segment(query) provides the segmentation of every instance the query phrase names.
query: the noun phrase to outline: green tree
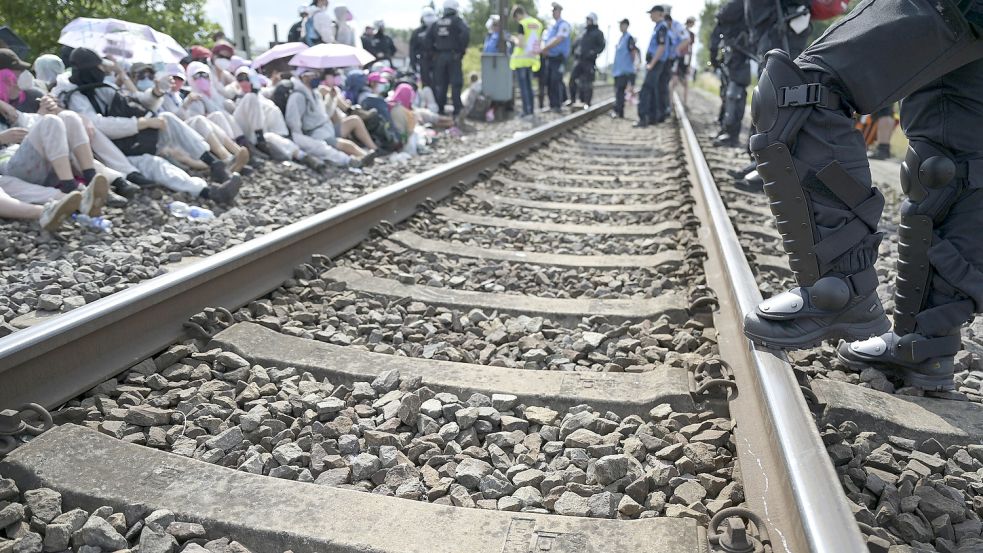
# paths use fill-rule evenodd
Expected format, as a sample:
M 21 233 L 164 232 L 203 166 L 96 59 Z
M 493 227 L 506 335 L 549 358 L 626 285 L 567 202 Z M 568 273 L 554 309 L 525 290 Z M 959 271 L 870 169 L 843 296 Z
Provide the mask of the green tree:
M 483 44 L 485 39 L 486 33 L 485 24 L 492 13 L 492 3 L 488 0 L 472 0 L 470 9 L 466 10 L 462 13 L 462 17 L 468 25 L 470 29 L 470 44 L 474 46 L 479 46 Z M 532 17 L 538 17 L 538 13 L 535 0 L 519 0 L 511 3 L 511 5 L 521 5 Z M 510 21 L 506 28 L 508 30 L 515 31 L 515 27 Z
M 105 18 L 110 17 L 148 25 L 171 36 L 179 43 L 185 46 L 204 43 L 211 44 L 210 35 L 222 29 L 218 24 L 207 19 L 204 12 L 204 0 L 3 0 L 4 6 L 0 16 L 0 23 L 6 24 L 30 46 L 32 58 L 45 53 L 56 53 L 59 48 L 57 41 L 63 27 L 77 17 Z

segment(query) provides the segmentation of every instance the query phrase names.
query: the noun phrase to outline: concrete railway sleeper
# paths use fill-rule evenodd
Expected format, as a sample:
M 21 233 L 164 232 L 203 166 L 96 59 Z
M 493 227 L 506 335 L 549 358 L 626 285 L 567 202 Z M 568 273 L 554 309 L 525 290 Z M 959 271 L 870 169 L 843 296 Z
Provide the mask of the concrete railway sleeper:
M 726 241 L 727 213 L 708 196 L 710 174 L 681 107 L 676 122 L 648 129 L 633 149 L 613 148 L 628 124 L 596 116 L 609 106 L 601 104 L 539 131 L 368 196 L 265 238 L 268 251 L 250 243 L 210 266 L 227 284 L 204 285 L 213 273 L 191 267 L 172 276 L 171 296 L 133 295 L 147 313 L 159 309 L 164 335 L 190 319 L 193 336 L 143 345 L 145 352 L 127 362 L 117 357 L 77 380 L 74 391 L 49 386 L 43 394 L 18 381 L 24 396 L 53 408 L 54 428 L 19 444 L 0 464 L 0 519 L 11 504 L 17 539 L 48 539 L 43 522 L 78 544 L 119 535 L 131 545 L 158 539 L 193 552 L 215 540 L 253 551 L 572 553 L 748 551 L 823 552 L 860 551 L 876 517 L 854 519 L 846 496 L 835 488 L 837 459 L 822 454 L 832 436 L 846 440 L 853 427 L 816 427 L 787 364 L 748 349 L 739 329 L 743 289 L 727 277 L 745 260 L 737 239 Z M 0 384 L 25 367 L 27 334 L 20 350 L 0 342 Z M 835 412 L 864 390 L 813 387 L 813 395 Z M 81 365 L 96 361 L 107 336 L 127 336 L 106 321 L 107 331 L 91 330 Z M 122 305 L 101 315 L 146 325 Z M 54 353 L 60 346 L 40 339 L 50 322 L 25 332 Z M 947 512 L 952 528 L 965 532 L 972 518 Z M 944 448 L 962 443 L 954 431 L 935 440 Z M 953 410 L 949 427 L 973 434 Z M 870 420 L 879 430 L 901 419 Z M 263 277 L 262 260 L 280 271 Z M 75 512 L 65 529 L 54 521 Z M 83 332 L 63 321 L 63 332 Z

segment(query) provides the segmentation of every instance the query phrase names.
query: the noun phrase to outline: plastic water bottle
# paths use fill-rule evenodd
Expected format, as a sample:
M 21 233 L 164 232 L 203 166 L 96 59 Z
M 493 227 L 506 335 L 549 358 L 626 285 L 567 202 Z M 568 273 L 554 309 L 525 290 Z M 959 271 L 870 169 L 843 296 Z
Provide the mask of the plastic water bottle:
M 91 228 L 101 232 L 112 233 L 112 221 L 102 217 L 91 217 L 87 215 L 77 213 L 72 215 L 73 220 L 75 220 L 79 226 Z
M 215 218 L 214 212 L 208 209 L 199 206 L 191 205 L 178 201 L 173 201 L 168 207 L 171 214 L 177 217 L 184 218 L 193 221 L 209 221 Z

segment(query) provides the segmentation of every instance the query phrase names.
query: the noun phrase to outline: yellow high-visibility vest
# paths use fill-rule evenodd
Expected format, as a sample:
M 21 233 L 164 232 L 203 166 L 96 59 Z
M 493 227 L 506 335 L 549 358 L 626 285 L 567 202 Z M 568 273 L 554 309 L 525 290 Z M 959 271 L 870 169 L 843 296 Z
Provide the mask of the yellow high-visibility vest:
M 544 28 L 541 22 L 530 16 L 528 16 L 520 21 L 523 28 L 523 38 L 521 44 L 514 48 L 510 60 L 510 68 L 514 70 L 520 68 L 531 68 L 534 73 L 540 70 L 540 54 L 542 47 L 542 40 Z

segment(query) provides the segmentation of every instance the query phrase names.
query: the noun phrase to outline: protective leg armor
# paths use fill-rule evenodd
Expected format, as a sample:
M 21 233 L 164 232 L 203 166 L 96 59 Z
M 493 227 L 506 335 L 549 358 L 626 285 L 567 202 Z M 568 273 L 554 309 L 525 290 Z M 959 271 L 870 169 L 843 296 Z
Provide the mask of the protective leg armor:
M 849 366 L 861 369 L 868 366 L 899 371 L 908 384 L 932 391 L 953 390 L 953 357 L 961 348 L 959 329 L 983 303 L 983 275 L 953 244 L 945 233 L 945 223 L 953 209 L 966 194 L 983 187 L 983 175 L 976 177 L 974 167 L 983 168 L 983 161 L 955 162 L 945 150 L 929 142 L 913 140 L 902 165 L 901 186 L 908 197 L 902 206 L 894 331 L 874 339 L 838 346 L 838 357 Z
M 744 115 L 747 93 L 747 85 L 743 85 L 731 80 L 728 84 L 725 97 L 725 116 L 722 127 L 723 133 L 718 136 L 714 142 L 715 145 L 723 145 L 735 147 L 740 144 L 741 125 Z
M 877 279 L 873 266 L 880 237 L 876 229 L 885 201 L 877 189 L 871 187 L 864 146 L 837 94 L 811 79 L 793 63 L 786 53 L 775 49 L 766 55 L 765 66 L 752 100 L 752 117 L 758 133 L 751 137 L 750 148 L 754 156 L 793 271 L 800 287 L 767 300 L 745 318 L 745 334 L 758 344 L 785 349 L 806 348 L 832 338 L 862 339 L 885 332 L 891 328 L 876 293 Z

